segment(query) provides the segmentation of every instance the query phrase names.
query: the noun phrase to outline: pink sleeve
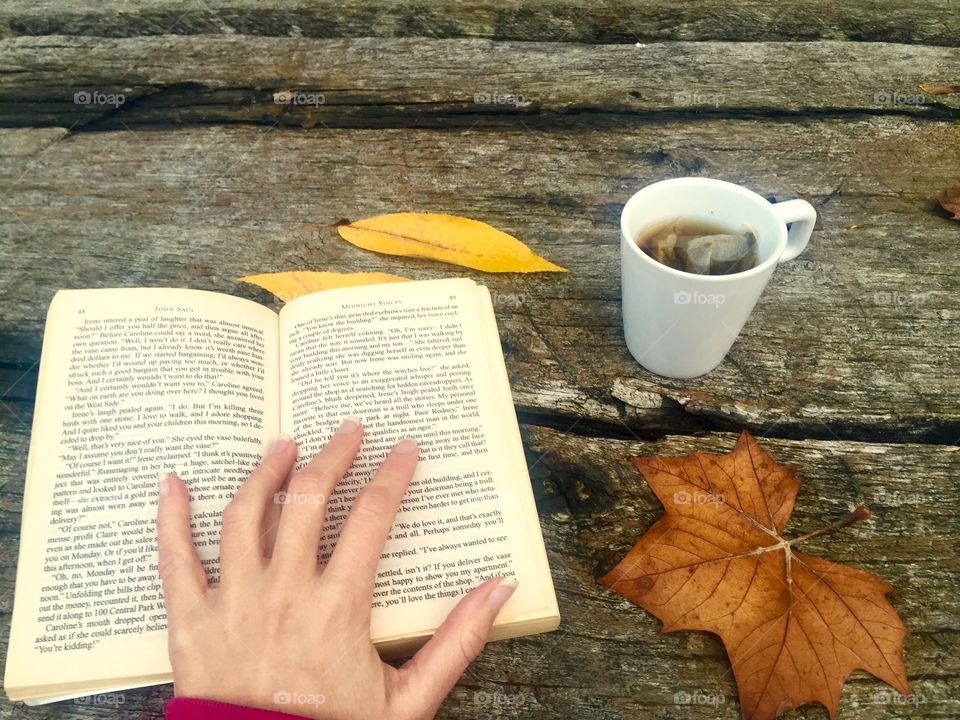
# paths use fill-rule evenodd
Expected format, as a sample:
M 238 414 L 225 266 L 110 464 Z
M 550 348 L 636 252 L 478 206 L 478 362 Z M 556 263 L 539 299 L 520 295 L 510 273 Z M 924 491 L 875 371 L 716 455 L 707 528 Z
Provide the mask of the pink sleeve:
M 247 707 L 198 698 L 176 697 L 167 702 L 165 708 L 165 716 L 167 720 L 303 720 L 302 716 L 295 715 L 269 710 Z

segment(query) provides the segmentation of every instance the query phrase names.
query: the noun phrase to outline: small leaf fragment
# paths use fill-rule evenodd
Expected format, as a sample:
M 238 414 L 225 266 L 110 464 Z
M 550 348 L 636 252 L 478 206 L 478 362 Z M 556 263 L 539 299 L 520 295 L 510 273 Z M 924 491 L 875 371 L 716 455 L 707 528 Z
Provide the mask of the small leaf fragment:
M 960 93 L 960 85 L 937 85 L 929 83 L 921 83 L 919 86 L 924 93 L 931 95 L 942 95 Z
M 255 284 L 272 293 L 285 303 L 304 295 L 315 292 L 346 287 L 410 281 L 409 279 L 387 273 L 373 272 L 343 273 L 307 271 L 290 271 L 274 273 L 251 275 L 239 278 L 239 281 Z
M 954 183 L 942 193 L 934 197 L 945 211 L 952 213 L 952 219 L 960 222 L 960 181 Z
M 556 265 L 537 255 L 527 246 L 512 236 L 482 222 L 462 217 L 436 213 L 421 213 L 403 212 L 383 215 L 361 220 L 339 227 L 338 231 L 345 240 L 364 249 L 387 254 L 430 259 L 489 272 L 566 272 L 565 268 Z

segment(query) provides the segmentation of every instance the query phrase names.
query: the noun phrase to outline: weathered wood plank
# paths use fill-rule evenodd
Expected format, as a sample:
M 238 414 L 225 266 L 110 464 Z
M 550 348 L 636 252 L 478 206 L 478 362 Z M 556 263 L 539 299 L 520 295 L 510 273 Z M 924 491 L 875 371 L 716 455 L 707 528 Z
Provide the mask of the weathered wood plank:
M 339 1 L 327 0 L 211 0 L 201 3 L 184 0 L 74 0 L 67 4 L 54 0 L 7 0 L 0 9 L 0 22 L 12 33 L 27 35 L 64 34 L 120 37 L 165 34 L 239 34 L 323 37 L 478 37 L 500 39 L 590 42 L 628 42 L 666 40 L 766 40 L 846 39 L 957 46 L 960 42 L 960 12 L 952 0 L 851 0 L 841 3 L 823 3 L 812 0 L 783 0 L 775 4 L 759 0 L 700 0 L 678 3 L 667 0 L 607 0 L 587 3 L 564 0 L 540 0 L 536 2 L 483 0 L 420 0 L 415 3 L 393 0 L 372 4 L 356 0 Z
M 156 132 L 137 130 L 64 136 L 57 129 L 0 132 L 0 184 L 7 189 L 0 218 L 0 291 L 7 300 L 0 324 L 0 388 L 29 373 L 17 386 L 28 401 L 46 305 L 58 287 L 161 285 L 201 287 L 268 300 L 268 296 L 235 284 L 233 279 L 251 272 L 294 269 L 381 270 L 419 277 L 472 276 L 493 288 L 517 405 L 540 421 L 623 434 L 665 432 L 692 425 L 754 429 L 760 434 L 954 442 L 960 432 L 960 380 L 954 370 L 958 349 L 958 226 L 934 208 L 930 196 L 954 180 L 960 163 L 960 126 L 946 122 L 917 123 L 905 117 L 785 121 L 711 120 L 649 124 L 621 121 L 617 128 L 486 130 L 481 124 L 469 132 L 284 130 L 279 128 L 201 128 Z M 740 181 L 768 196 L 809 196 L 819 207 L 824 223 L 801 258 L 781 266 L 722 367 L 705 378 L 683 381 L 653 377 L 631 359 L 621 341 L 617 213 L 630 193 L 654 180 L 690 173 Z M 344 243 L 330 226 L 342 217 L 357 218 L 404 209 L 446 211 L 483 219 L 517 236 L 572 271 L 562 276 L 486 275 L 430 262 L 371 254 Z
M 689 451 L 728 452 L 736 434 L 719 433 L 706 436 L 670 436 L 655 442 L 624 441 L 562 434 L 546 428 L 525 426 L 525 443 L 563 617 L 561 629 L 551 634 L 491 644 L 458 685 L 441 710 L 440 719 L 532 718 L 738 718 L 736 692 L 722 646 L 714 637 L 699 633 L 659 634 L 658 620 L 596 583 L 595 578 L 608 570 L 661 514 L 660 506 L 627 458 L 637 454 L 681 454 Z M 919 705 L 885 704 L 886 686 L 865 674 L 856 673 L 844 691 L 839 720 L 874 720 L 889 717 L 955 718 L 960 712 L 960 662 L 956 651 L 960 638 L 960 574 L 957 559 L 960 529 L 955 510 L 960 501 L 956 477 L 960 469 L 960 448 L 934 445 L 894 445 L 831 441 L 760 439 L 778 461 L 796 466 L 804 481 L 787 534 L 795 536 L 824 525 L 860 503 L 870 504 L 874 519 L 804 546 L 806 551 L 878 573 L 898 589 L 890 599 L 912 633 L 906 644 L 906 665 Z M 23 480 L 27 435 L 7 432 L 0 446 L 0 480 L 3 484 L 0 524 L 0 653 L 7 638 L 14 571 L 19 500 L 16 488 Z M 66 704 L 33 709 L 1 705 L 0 716 L 14 718 L 115 717 L 117 707 Z M 170 688 L 125 692 L 119 712 L 129 717 L 158 718 Z M 722 705 L 674 705 L 675 692 L 723 694 Z M 784 716 L 790 720 L 827 718 L 822 709 L 811 707 Z
M 139 124 L 238 122 L 316 127 L 470 126 L 480 119 L 504 115 L 535 123 L 544 116 L 608 113 L 618 122 L 624 115 L 775 115 L 865 112 L 960 118 L 960 94 L 924 95 L 920 83 L 948 84 L 960 77 L 960 56 L 954 48 L 920 47 L 881 43 L 811 42 L 761 43 L 677 42 L 631 45 L 495 42 L 482 40 L 364 39 L 333 40 L 219 36 L 100 39 L 62 37 L 11 37 L 0 42 L 0 124 L 77 126 L 89 129 L 121 129 Z M 276 92 L 290 90 L 285 103 L 275 101 Z

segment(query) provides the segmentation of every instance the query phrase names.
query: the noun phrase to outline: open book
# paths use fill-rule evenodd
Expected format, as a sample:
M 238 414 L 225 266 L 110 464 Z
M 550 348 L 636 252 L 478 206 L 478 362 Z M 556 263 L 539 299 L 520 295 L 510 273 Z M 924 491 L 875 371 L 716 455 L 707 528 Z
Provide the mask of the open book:
M 421 459 L 380 561 L 372 614 L 372 639 L 387 657 L 408 654 L 429 637 L 461 596 L 485 577 L 513 573 L 521 583 L 498 617 L 491 640 L 555 630 L 559 616 L 488 291 L 465 278 L 349 288 L 312 294 L 288 303 L 279 314 L 250 300 L 206 291 L 150 288 L 58 291 L 48 311 L 27 473 L 14 608 L 4 684 L 9 699 L 42 702 L 172 681 L 166 643 L 166 619 L 156 564 L 155 523 L 157 477 L 161 471 L 177 471 L 190 488 L 194 539 L 211 583 L 217 583 L 221 511 L 278 433 L 290 433 L 300 444 L 299 466 L 320 449 L 345 416 L 357 416 L 365 424 L 365 439 L 356 463 L 330 498 L 325 535 L 318 550 L 321 562 L 328 556 L 354 496 L 396 441 L 409 435 L 419 441 Z

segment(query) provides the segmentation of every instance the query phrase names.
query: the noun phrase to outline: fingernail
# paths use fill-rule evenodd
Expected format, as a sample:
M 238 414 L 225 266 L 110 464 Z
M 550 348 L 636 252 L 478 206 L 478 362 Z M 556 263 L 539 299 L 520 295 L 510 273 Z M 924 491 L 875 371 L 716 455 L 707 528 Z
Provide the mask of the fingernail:
M 274 442 L 270 449 L 269 454 L 276 454 L 282 452 L 294 441 L 291 435 L 283 433 Z
M 169 480 L 171 473 L 167 472 L 162 472 L 159 474 L 158 487 L 158 493 L 162 496 L 168 495 L 170 491 L 170 480 Z
M 417 445 L 415 441 L 409 438 L 400 441 L 393 450 L 398 453 L 411 453 L 417 450 Z
M 514 576 L 509 576 L 503 578 L 493 591 L 487 596 L 487 603 L 494 611 L 498 612 L 512 595 L 520 582 Z
M 351 434 L 357 431 L 361 428 L 361 423 L 356 417 L 347 417 L 342 422 L 342 423 L 336 432 L 337 435 Z

